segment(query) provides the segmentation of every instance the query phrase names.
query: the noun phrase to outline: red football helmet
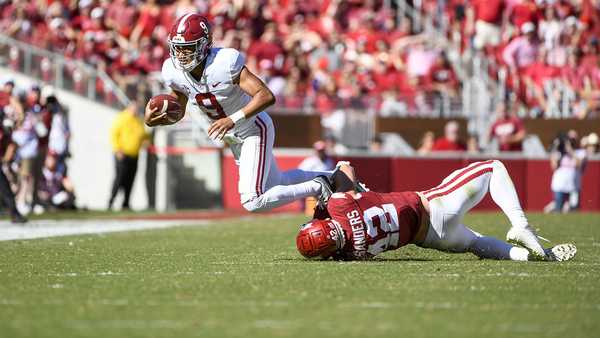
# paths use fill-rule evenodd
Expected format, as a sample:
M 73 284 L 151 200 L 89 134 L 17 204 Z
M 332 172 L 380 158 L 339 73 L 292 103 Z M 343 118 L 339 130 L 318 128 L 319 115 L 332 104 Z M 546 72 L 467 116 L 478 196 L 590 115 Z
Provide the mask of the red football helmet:
M 188 13 L 178 19 L 172 27 L 168 35 L 168 39 L 170 50 L 170 56 L 176 68 L 190 72 L 206 58 L 212 45 L 212 34 L 208 20 L 204 17 L 198 14 L 192 13 Z
M 326 259 L 332 256 L 337 251 L 343 249 L 345 242 L 345 237 L 342 229 L 339 223 L 331 219 L 323 220 L 314 219 L 308 223 L 302 225 L 296 239 L 297 250 L 305 257 L 310 258 L 315 258 Z

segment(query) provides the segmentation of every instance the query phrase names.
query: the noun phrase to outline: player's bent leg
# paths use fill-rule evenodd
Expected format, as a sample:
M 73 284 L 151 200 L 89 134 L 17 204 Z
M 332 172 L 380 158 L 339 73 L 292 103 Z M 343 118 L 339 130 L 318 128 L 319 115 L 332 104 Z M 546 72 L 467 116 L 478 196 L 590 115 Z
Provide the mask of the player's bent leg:
M 528 226 L 528 222 L 520 204 L 516 190 L 506 168 L 503 163 L 495 159 L 492 164 L 493 168 L 492 174 L 489 183 L 489 188 L 490 194 L 495 203 L 499 206 L 508 218 L 512 226 L 523 228 Z
M 454 253 L 463 253 L 470 252 L 483 259 L 527 261 L 529 257 L 529 251 L 523 248 L 516 247 L 492 237 L 483 236 L 462 224 L 458 223 L 446 227 L 445 232 L 440 236 L 434 231 L 430 230 L 425 241 L 421 246 Z
M 482 236 L 475 239 L 471 244 L 469 248 L 469 251 L 481 258 L 488 259 L 522 261 L 528 261 L 530 255 L 529 251 L 521 247 L 516 247 L 493 237 L 486 236 Z
M 286 171 L 281 173 L 281 182 L 280 184 L 284 185 L 288 185 L 300 183 L 312 180 L 319 176 L 325 176 L 329 177 L 333 171 L 306 171 L 299 169 L 291 169 L 293 170 Z
M 462 253 L 467 252 L 472 242 L 477 239 L 478 235 L 470 229 L 466 228 L 462 223 L 462 216 L 455 214 L 432 213 L 431 223 L 425 239 L 420 246 L 427 248 L 431 248 L 443 251 L 458 253 Z M 440 217 L 435 217 L 439 215 Z
M 442 183 L 434 188 L 421 192 L 421 193 L 430 203 L 432 207 L 439 206 L 443 214 L 464 214 L 480 202 L 488 191 L 489 183 L 493 168 L 493 161 L 475 162 L 464 168 L 455 171 L 442 181 Z
M 267 183 L 274 160 L 272 152 L 274 137 L 274 131 L 270 119 L 258 116 L 252 129 L 249 130 L 249 134 L 243 139 L 243 143 L 239 147 L 239 158 L 237 162 L 239 163 L 239 175 L 238 190 L 243 202 L 250 200 L 251 196 L 261 196 L 267 189 Z
M 474 163 L 462 169 L 455 171 L 438 186 L 422 193 L 430 202 L 433 216 L 435 210 L 440 215 L 453 214 L 464 214 L 480 202 L 488 191 L 494 201 L 503 211 L 509 219 L 512 227 L 507 236 L 509 242 L 524 246 L 541 258 L 546 257 L 543 248 L 539 243 L 533 230 L 528 226 L 528 222 L 522 209 L 512 181 L 503 163 L 496 160 L 489 160 Z
M 281 172 L 275 160 L 273 160 L 269 172 L 268 176 L 266 180 L 266 188 L 268 189 L 271 187 L 279 185 L 291 185 L 305 182 L 310 181 L 319 176 L 325 176 L 329 177 L 333 171 L 306 171 L 299 169 L 294 169 L 283 172 Z
M 546 259 L 546 254 L 533 228 L 529 226 L 528 221 L 522 209 L 513 183 L 503 163 L 499 161 L 494 161 L 493 167 L 494 167 L 492 176 L 490 180 L 490 194 L 495 203 L 499 206 L 508 218 L 512 226 L 507 235 L 507 241 L 511 243 L 523 246 L 540 259 Z
M 316 196 L 320 194 L 321 190 L 321 186 L 317 181 L 310 181 L 292 185 L 279 185 L 272 187 L 260 195 L 254 194 L 246 194 L 241 196 L 242 205 L 247 210 L 251 212 L 256 212 L 268 210 L 311 196 Z

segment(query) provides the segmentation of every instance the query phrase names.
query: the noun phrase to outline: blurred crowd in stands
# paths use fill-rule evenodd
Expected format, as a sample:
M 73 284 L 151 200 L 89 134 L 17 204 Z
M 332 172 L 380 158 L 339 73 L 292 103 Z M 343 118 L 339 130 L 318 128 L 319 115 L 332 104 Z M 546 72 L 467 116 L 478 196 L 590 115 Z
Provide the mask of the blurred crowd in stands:
M 1 157 L 0 190 L 2 194 L 2 210 L 8 210 L 14 219 L 33 211 L 40 213 L 47 210 L 75 208 L 75 197 L 73 187 L 68 177 L 66 162 L 69 152 L 68 146 L 70 134 L 66 108 L 61 105 L 51 87 L 40 87 L 36 85 L 28 88 L 18 88 L 13 79 L 3 79 L 0 84 L 0 120 L 2 124 L 0 130 L 0 151 Z
M 200 12 L 212 22 L 214 45 L 237 48 L 247 53 L 249 67 L 260 75 L 279 98 L 279 108 L 302 109 L 326 114 L 338 107 L 372 108 L 384 115 L 411 114 L 428 115 L 435 111 L 450 111 L 459 99 L 461 81 L 456 73 L 468 76 L 471 62 L 479 57 L 484 63 L 489 76 L 522 105 L 527 116 L 565 117 L 567 113 L 581 118 L 597 114 L 600 106 L 600 75 L 599 58 L 600 0 L 439 0 L 407 1 L 417 9 L 421 22 L 430 22 L 432 29 L 414 28 L 417 17 L 399 15 L 398 2 L 377 0 L 218 0 L 113 0 L 48 1 L 0 0 L 0 28 L 4 34 L 56 52 L 69 58 L 80 59 L 106 71 L 130 97 L 149 94 L 159 83 L 161 64 L 168 56 L 166 41 L 169 28 L 176 18 L 187 12 Z M 51 77 L 51 65 L 42 61 L 41 65 Z M 460 55 L 451 62 L 448 54 Z M 82 74 L 71 74 L 76 80 Z M 104 90 L 99 82 L 97 90 Z
M 489 75 L 507 90 L 515 95 L 515 99 L 526 107 L 528 116 L 535 117 L 542 115 L 546 117 L 557 118 L 574 116 L 584 118 L 590 115 L 597 117 L 600 105 L 600 58 L 599 54 L 600 22 L 600 0 L 454 0 L 448 1 L 426 0 L 418 2 L 423 15 L 433 19 L 435 25 L 454 45 L 464 59 L 481 58 Z
M 158 1 L 121 0 L 39 1 L 14 0 L 0 2 L 0 27 L 6 35 L 56 52 L 68 58 L 80 59 L 106 71 L 131 96 L 141 93 L 145 95 L 157 84 L 162 63 L 168 57 L 167 40 L 168 29 L 177 17 L 192 11 L 202 13 L 212 22 L 214 46 L 234 47 L 247 53 L 247 65 L 262 77 L 279 98 L 279 108 L 300 109 L 327 113 L 340 106 L 381 108 L 387 114 L 432 110 L 428 103 L 441 105 L 439 98 L 458 97 L 458 80 L 444 52 L 425 36 L 412 34 L 410 20 L 397 18 L 396 10 L 383 5 L 383 1 L 297 0 L 235 0 L 213 1 L 196 0 Z M 54 76 L 48 62 L 40 62 L 47 65 L 46 76 Z M 71 78 L 80 78 L 81 74 L 71 74 Z

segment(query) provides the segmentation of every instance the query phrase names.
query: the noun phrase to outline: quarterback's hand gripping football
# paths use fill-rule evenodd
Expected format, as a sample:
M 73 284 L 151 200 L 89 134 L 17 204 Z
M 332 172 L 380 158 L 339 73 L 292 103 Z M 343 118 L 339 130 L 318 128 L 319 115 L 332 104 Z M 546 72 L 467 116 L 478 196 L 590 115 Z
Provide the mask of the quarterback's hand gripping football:
M 230 117 L 224 117 L 214 122 L 208 129 L 208 135 L 210 139 L 217 140 L 222 140 L 226 133 L 234 127 L 234 123 Z
M 151 127 L 159 125 L 169 125 L 173 124 L 177 122 L 177 120 L 171 117 L 168 112 L 162 112 L 156 107 L 151 107 L 150 101 L 146 106 L 145 111 L 145 121 L 147 125 Z

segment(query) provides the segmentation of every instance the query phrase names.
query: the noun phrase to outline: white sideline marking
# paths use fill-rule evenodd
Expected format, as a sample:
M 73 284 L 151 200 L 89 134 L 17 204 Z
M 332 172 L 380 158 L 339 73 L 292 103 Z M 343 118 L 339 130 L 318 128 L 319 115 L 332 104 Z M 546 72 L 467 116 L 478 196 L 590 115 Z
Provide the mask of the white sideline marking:
M 179 226 L 206 225 L 211 221 L 203 220 L 100 220 L 88 220 L 47 220 L 31 221 L 23 225 L 15 225 L 7 221 L 0 221 L 0 241 L 19 240 L 53 237 L 89 234 L 93 234 L 154 229 L 161 229 Z

